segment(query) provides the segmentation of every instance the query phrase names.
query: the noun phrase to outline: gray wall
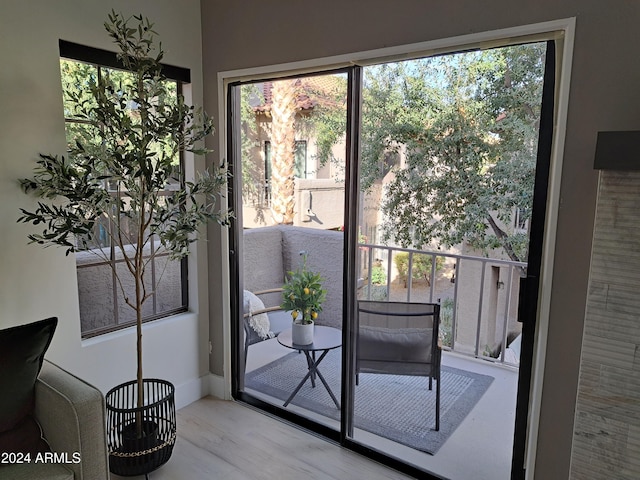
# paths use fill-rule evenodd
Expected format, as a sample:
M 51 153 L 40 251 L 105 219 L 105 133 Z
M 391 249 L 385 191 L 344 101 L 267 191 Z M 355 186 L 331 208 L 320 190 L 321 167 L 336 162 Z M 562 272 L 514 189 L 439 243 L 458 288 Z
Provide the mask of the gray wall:
M 313 3 L 293 0 L 254 0 L 210 1 L 202 0 L 205 107 L 208 112 L 217 113 L 217 72 L 222 71 L 317 58 L 498 29 L 576 16 L 577 23 L 559 214 L 548 341 L 536 465 L 536 479 L 568 479 L 575 404 L 594 218 L 597 176 L 592 166 L 597 131 L 640 129 L 640 92 L 639 85 L 640 65 L 637 55 L 640 3 L 631 1 L 565 0 L 536 0 L 479 2 L 475 0 L 443 1 L 408 0 L 391 2 L 387 0 L 328 0 Z M 210 244 L 210 277 L 214 354 L 210 363 L 213 373 L 222 374 L 222 327 L 216 314 L 223 300 L 220 286 L 223 273 L 217 255 L 221 246 L 213 240 Z

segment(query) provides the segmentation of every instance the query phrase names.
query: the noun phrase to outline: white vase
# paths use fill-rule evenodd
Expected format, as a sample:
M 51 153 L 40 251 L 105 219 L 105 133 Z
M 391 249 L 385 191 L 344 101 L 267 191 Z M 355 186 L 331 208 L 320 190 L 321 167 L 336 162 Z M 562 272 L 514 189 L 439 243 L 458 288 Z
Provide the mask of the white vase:
M 313 343 L 313 339 L 314 325 L 313 323 L 308 324 L 292 323 L 292 343 L 299 345 L 308 345 Z

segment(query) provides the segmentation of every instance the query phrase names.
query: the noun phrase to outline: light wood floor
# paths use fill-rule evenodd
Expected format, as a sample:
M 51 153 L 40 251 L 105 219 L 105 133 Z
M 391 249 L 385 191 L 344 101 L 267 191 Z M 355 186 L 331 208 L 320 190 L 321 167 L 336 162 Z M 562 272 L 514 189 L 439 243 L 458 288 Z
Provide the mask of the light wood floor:
M 172 456 L 168 463 L 150 475 L 150 480 L 266 479 L 283 480 L 332 479 L 349 480 L 406 479 L 410 478 L 352 452 L 242 404 L 206 397 L 178 411 L 178 439 Z M 428 455 L 358 430 L 354 433 L 357 440 L 424 469 L 452 479 L 472 478 L 476 480 L 490 480 L 509 478 L 517 385 L 517 372 L 480 361 L 453 354 L 443 356 L 443 363 L 453 367 L 494 376 L 494 382 L 470 414 L 435 455 Z M 247 364 L 247 371 L 279 358 L 283 354 L 275 340 L 253 345 Z M 112 476 L 112 480 L 119 480 L 125 477 Z M 289 351 L 282 346 L 285 355 Z
M 306 480 L 407 479 L 411 478 L 295 427 L 235 402 L 225 401 L 212 397 L 206 397 L 178 411 L 178 438 L 171 458 L 167 464 L 149 475 L 151 480 L 198 480 L 202 479 L 249 480 L 275 480 L 302 479 Z M 112 475 L 112 480 L 124 478 Z

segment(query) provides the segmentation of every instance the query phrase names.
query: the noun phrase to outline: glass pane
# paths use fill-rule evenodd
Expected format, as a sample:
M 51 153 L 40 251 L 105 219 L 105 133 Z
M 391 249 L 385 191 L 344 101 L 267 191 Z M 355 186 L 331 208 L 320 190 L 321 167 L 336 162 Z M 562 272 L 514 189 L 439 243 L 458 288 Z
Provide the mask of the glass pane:
M 96 106 L 94 97 L 90 91 L 97 85 L 98 79 L 98 68 L 94 65 L 71 60 L 61 59 L 60 62 L 63 97 L 64 112 L 65 118 L 82 118 L 86 120 L 78 108 L 79 105 L 84 105 L 89 109 Z
M 510 474 L 518 373 L 520 324 L 516 321 L 519 280 L 527 268 L 529 218 L 531 214 L 546 44 L 540 43 L 364 67 L 361 139 L 361 189 L 359 270 L 362 281 L 358 293 L 360 313 L 356 359 L 356 377 L 353 438 L 446 478 L 508 478 Z M 405 324 L 411 316 L 388 315 L 382 320 L 366 311 L 421 303 L 438 305 L 440 354 L 427 348 L 431 327 L 414 325 L 408 330 Z M 441 368 L 431 361 L 441 355 Z M 439 425 L 436 429 L 439 388 Z
M 83 235 L 76 235 L 75 238 L 76 247 L 78 250 L 91 251 L 94 261 L 108 261 L 110 258 L 110 250 L 109 248 L 111 244 L 109 219 L 104 215 L 96 219 L 91 234 Z
M 123 92 L 127 92 L 131 90 L 136 81 L 136 76 L 132 73 L 127 71 L 105 67 L 101 67 L 102 81 L 115 87 L 115 93 L 117 98 Z M 137 107 L 133 101 L 131 101 L 125 106 L 133 111 Z
M 126 303 L 122 290 L 124 290 L 129 301 L 135 305 L 135 284 L 134 279 L 128 270 L 128 267 L 122 262 L 116 263 L 116 268 L 122 287 L 116 290 L 117 296 L 117 304 L 118 324 L 124 324 L 136 321 L 135 310 Z M 142 310 L 143 319 L 154 315 L 154 305 L 153 298 L 151 297 L 144 302 Z M 152 273 L 151 269 L 147 269 L 145 273 L 144 282 L 148 293 L 153 292 L 152 277 Z
M 151 114 L 165 113 L 167 117 L 176 117 L 167 113 L 178 105 L 178 83 L 174 81 L 150 79 L 144 81 L 144 87 L 149 93 L 150 102 L 142 104 L 131 92 L 137 81 L 135 75 L 129 72 L 65 59 L 61 59 L 60 64 L 66 125 L 66 136 L 70 159 L 80 161 L 90 158 L 104 162 L 98 167 L 107 174 L 114 169 L 113 156 L 106 149 L 137 140 L 138 130 L 134 127 L 126 138 L 108 138 L 104 126 L 109 123 L 96 109 L 95 92 L 101 86 L 106 93 L 105 101 L 110 102 L 112 109 L 104 109 L 102 113 L 115 111 L 117 116 L 122 113 L 135 127 L 144 108 Z M 113 203 L 104 209 L 108 212 L 94 222 L 92 235 L 76 236 L 76 242 L 80 251 L 77 255 L 80 306 L 83 335 L 89 335 L 103 328 L 121 326 L 135 320 L 134 310 L 126 304 L 125 297 L 134 302 L 134 283 L 124 263 L 117 263 L 116 267 L 120 280 L 114 291 L 114 278 L 109 264 L 123 260 L 123 253 L 118 246 L 120 239 L 128 255 L 132 255 L 137 241 L 137 206 L 131 202 L 136 188 L 136 183 L 125 183 L 112 178 L 103 179 L 105 188 L 111 192 Z M 167 256 L 150 262 L 144 278 L 148 296 L 143 307 L 143 318 L 147 318 L 178 310 L 186 306 L 181 262 L 168 262 Z M 174 175 L 167 180 L 166 192 L 162 193 L 160 203 L 164 201 L 163 196 L 178 188 L 181 182 L 181 165 L 178 145 L 171 138 L 176 130 L 170 128 L 167 134 L 147 144 L 151 155 L 158 161 L 168 162 L 175 167 Z M 153 247 L 150 243 L 145 246 L 144 256 L 151 256 Z M 114 234 L 116 221 L 121 228 L 118 234 Z M 119 218 L 115 218 L 114 212 L 119 212 Z
M 265 401 L 338 429 L 340 416 L 342 299 L 345 186 L 344 182 L 347 80 L 346 75 L 336 74 L 272 81 L 235 87 L 241 103 L 241 127 L 237 133 L 240 137 L 242 174 L 243 280 L 245 318 L 241 350 L 247 352 L 243 391 Z M 293 318 L 305 318 L 307 309 L 315 324 L 313 345 L 295 348 L 292 337 Z M 310 278 L 302 279 L 299 289 L 287 296 L 295 306 L 281 306 L 285 299 L 281 290 L 296 270 L 319 276 L 319 286 Z M 310 298 L 321 290 L 327 291 L 320 310 Z
M 177 260 L 170 261 L 168 256 L 160 256 L 155 258 L 155 275 L 157 283 L 156 296 L 155 301 L 158 314 L 178 309 L 184 306 L 183 302 L 182 281 L 182 267 L 181 261 Z
M 307 178 L 308 171 L 307 170 L 307 156 L 306 141 L 295 141 L 295 176 L 299 178 Z
M 168 115 L 167 110 L 176 106 L 177 102 L 177 91 L 178 87 L 176 82 L 167 80 L 161 82 L 149 80 L 144 82 L 144 87 L 149 93 L 151 99 L 148 104 L 140 104 L 130 99 L 135 98 L 132 90 L 137 80 L 133 74 L 122 70 L 103 68 L 101 70 L 104 82 L 112 85 L 116 93 L 112 100 L 116 108 L 126 110 L 134 124 L 138 122 L 143 108 L 154 114 L 162 112 Z M 159 158 L 169 158 L 176 168 L 176 175 L 179 174 L 180 161 L 178 145 L 173 140 L 174 131 L 170 131 L 164 138 L 158 138 L 149 143 L 149 149 Z M 121 103 L 120 96 L 129 99 L 126 103 Z
M 102 148 L 103 139 L 99 129 L 90 124 L 67 121 L 65 127 L 67 144 L 67 148 L 70 149 L 76 147 L 79 143 L 88 155 L 93 155 L 99 158 Z
M 113 278 L 111 269 L 109 265 L 88 265 L 87 262 L 96 262 L 95 256 L 88 252 L 80 252 L 76 254 L 78 266 L 77 271 L 81 327 L 82 334 L 86 335 L 98 330 L 115 326 L 115 321 L 113 299 Z

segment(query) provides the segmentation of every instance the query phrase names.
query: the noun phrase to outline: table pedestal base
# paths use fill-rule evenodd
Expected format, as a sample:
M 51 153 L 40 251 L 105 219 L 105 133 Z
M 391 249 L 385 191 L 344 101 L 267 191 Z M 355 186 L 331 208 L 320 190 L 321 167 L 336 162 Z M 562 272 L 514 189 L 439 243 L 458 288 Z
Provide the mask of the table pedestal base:
M 304 351 L 307 360 L 308 368 L 308 372 L 290 396 L 285 402 L 283 406 L 286 407 L 300 390 L 307 380 L 311 379 L 312 388 L 315 388 L 315 380 L 316 376 L 320 379 L 338 409 L 341 409 L 337 399 L 319 370 L 318 366 L 330 350 L 326 350 L 325 349 L 316 362 L 314 351 L 312 356 L 309 351 Z

